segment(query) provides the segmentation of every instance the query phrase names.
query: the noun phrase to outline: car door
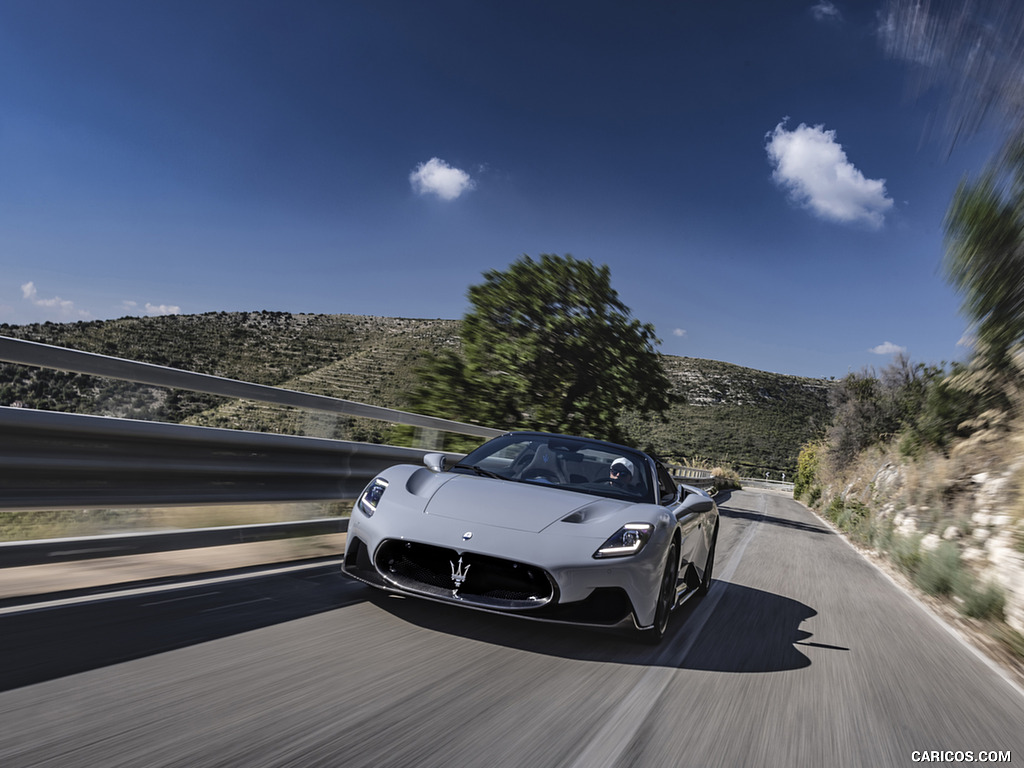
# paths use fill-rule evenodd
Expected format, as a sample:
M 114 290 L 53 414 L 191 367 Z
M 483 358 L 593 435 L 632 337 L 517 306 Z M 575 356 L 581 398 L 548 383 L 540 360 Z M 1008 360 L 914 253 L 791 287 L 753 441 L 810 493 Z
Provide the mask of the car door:
M 679 524 L 681 537 L 681 548 L 680 578 L 685 578 L 687 572 L 703 566 L 707 555 L 707 547 L 706 538 L 703 532 L 703 523 L 705 515 L 684 502 L 679 487 L 666 469 L 660 462 L 656 462 L 659 499 L 664 507 L 671 509 Z M 699 575 L 699 570 L 694 572 Z

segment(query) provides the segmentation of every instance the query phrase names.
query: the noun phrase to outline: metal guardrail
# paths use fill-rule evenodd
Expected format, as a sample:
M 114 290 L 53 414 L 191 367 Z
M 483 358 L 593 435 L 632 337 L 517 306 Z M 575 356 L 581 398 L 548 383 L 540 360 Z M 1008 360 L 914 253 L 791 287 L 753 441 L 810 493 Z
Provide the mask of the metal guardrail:
M 704 489 L 711 488 L 715 482 L 713 474 L 710 470 L 676 466 L 671 466 L 667 468 L 672 478 L 678 482 Z
M 405 461 L 421 462 L 425 450 L 292 436 L 0 407 L 0 508 L 59 508 L 323 500 L 354 497 L 370 478 L 386 466 Z M 435 431 L 443 431 L 488 438 L 502 434 L 500 430 L 329 397 L 288 390 L 0 336 L 0 361 L 98 376 L 146 384 L 385 421 Z
M 699 469 L 684 467 L 669 468 L 673 477 L 682 480 L 690 481 L 709 480 L 713 479 L 713 473 L 709 470 Z
M 318 501 L 354 498 L 374 475 L 388 466 L 404 462 L 420 463 L 427 450 L 303 437 L 0 407 L 0 509 L 50 509 L 289 501 Z
M 405 425 L 488 438 L 499 436 L 502 430 L 417 414 L 335 398 L 279 388 L 102 355 L 0 336 L 0 361 L 110 378 L 144 384 L 308 409 L 379 420 Z

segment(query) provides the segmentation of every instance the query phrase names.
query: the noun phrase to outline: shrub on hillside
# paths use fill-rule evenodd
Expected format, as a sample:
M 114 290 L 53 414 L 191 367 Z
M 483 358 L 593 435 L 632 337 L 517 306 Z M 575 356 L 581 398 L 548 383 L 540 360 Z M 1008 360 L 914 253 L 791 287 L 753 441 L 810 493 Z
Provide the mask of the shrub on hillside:
M 817 477 L 820 461 L 819 457 L 824 447 L 819 443 L 810 443 L 803 447 L 798 456 L 796 476 L 794 482 L 794 498 L 799 500 L 804 499 L 812 506 L 817 502 L 821 492 Z
M 720 467 L 716 467 L 711 470 L 714 480 L 714 487 L 718 490 L 737 490 L 742 488 L 739 473 L 732 469 Z
M 1005 594 L 999 586 L 990 582 L 979 584 L 976 578 L 966 571 L 961 571 L 954 581 L 953 592 L 959 601 L 959 609 L 966 616 L 982 620 L 1004 620 Z
M 868 507 L 856 500 L 848 500 L 845 505 L 837 522 L 838 526 L 852 538 L 866 545 L 873 545 L 877 532 L 875 520 Z
M 841 531 L 860 543 L 867 545 L 874 544 L 878 531 L 878 526 L 868 507 L 854 499 L 845 499 L 839 495 L 835 495 L 822 512 L 825 516 Z
M 922 558 L 920 544 L 921 536 L 906 537 L 894 534 L 887 539 L 885 546 L 893 562 L 906 574 L 913 576 L 919 568 Z
M 1004 410 L 1006 406 L 998 396 L 977 391 L 964 385 L 968 367 L 960 363 L 954 363 L 948 374 L 943 376 L 935 375 L 929 378 L 924 398 L 915 416 L 905 426 L 899 447 L 902 455 L 918 459 L 927 449 L 934 449 L 948 455 L 951 446 L 955 440 L 968 437 L 971 433 L 971 425 L 983 411 L 994 406 Z
M 840 470 L 851 464 L 858 454 L 871 446 L 889 442 L 901 432 L 917 424 L 934 389 L 946 376 L 942 367 L 911 363 L 908 357 L 901 354 L 877 375 L 872 368 L 847 375 L 831 393 L 834 415 L 833 421 L 827 433 L 827 460 L 832 468 Z M 950 406 L 950 398 L 940 398 L 935 400 L 934 413 L 936 424 L 928 424 L 935 429 L 944 428 L 948 422 L 939 418 L 948 416 L 942 409 Z
M 845 502 L 841 495 L 829 496 L 825 494 L 823 488 L 822 495 L 824 497 L 820 511 L 823 516 L 838 527 L 838 522 L 845 508 Z
M 918 567 L 914 575 L 915 584 L 929 595 L 944 596 L 951 594 L 961 568 L 959 553 L 955 545 L 948 542 L 942 542 L 936 549 L 922 553 Z

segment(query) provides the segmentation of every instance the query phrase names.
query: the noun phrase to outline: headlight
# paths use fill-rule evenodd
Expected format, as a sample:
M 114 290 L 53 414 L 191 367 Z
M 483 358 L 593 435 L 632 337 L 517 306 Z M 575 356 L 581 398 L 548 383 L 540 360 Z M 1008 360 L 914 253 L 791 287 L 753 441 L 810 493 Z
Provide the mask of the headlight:
M 594 554 L 593 558 L 623 557 L 636 554 L 642 549 L 649 539 L 654 529 L 653 525 L 645 523 L 632 523 L 624 526 L 604 543 Z
M 371 517 L 375 512 L 378 504 L 384 492 L 388 486 L 388 481 L 382 478 L 376 478 L 368 485 L 362 494 L 359 499 L 359 507 L 367 517 Z

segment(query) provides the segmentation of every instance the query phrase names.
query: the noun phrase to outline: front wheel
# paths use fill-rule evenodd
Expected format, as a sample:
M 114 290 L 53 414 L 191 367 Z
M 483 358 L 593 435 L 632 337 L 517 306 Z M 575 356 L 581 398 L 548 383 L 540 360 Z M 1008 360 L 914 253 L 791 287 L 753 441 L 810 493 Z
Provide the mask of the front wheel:
M 656 610 L 653 627 L 643 632 L 644 640 L 653 645 L 659 644 L 666 633 L 670 614 L 675 605 L 676 593 L 676 585 L 678 577 L 678 546 L 674 541 L 670 548 L 665 567 L 659 587 Z

